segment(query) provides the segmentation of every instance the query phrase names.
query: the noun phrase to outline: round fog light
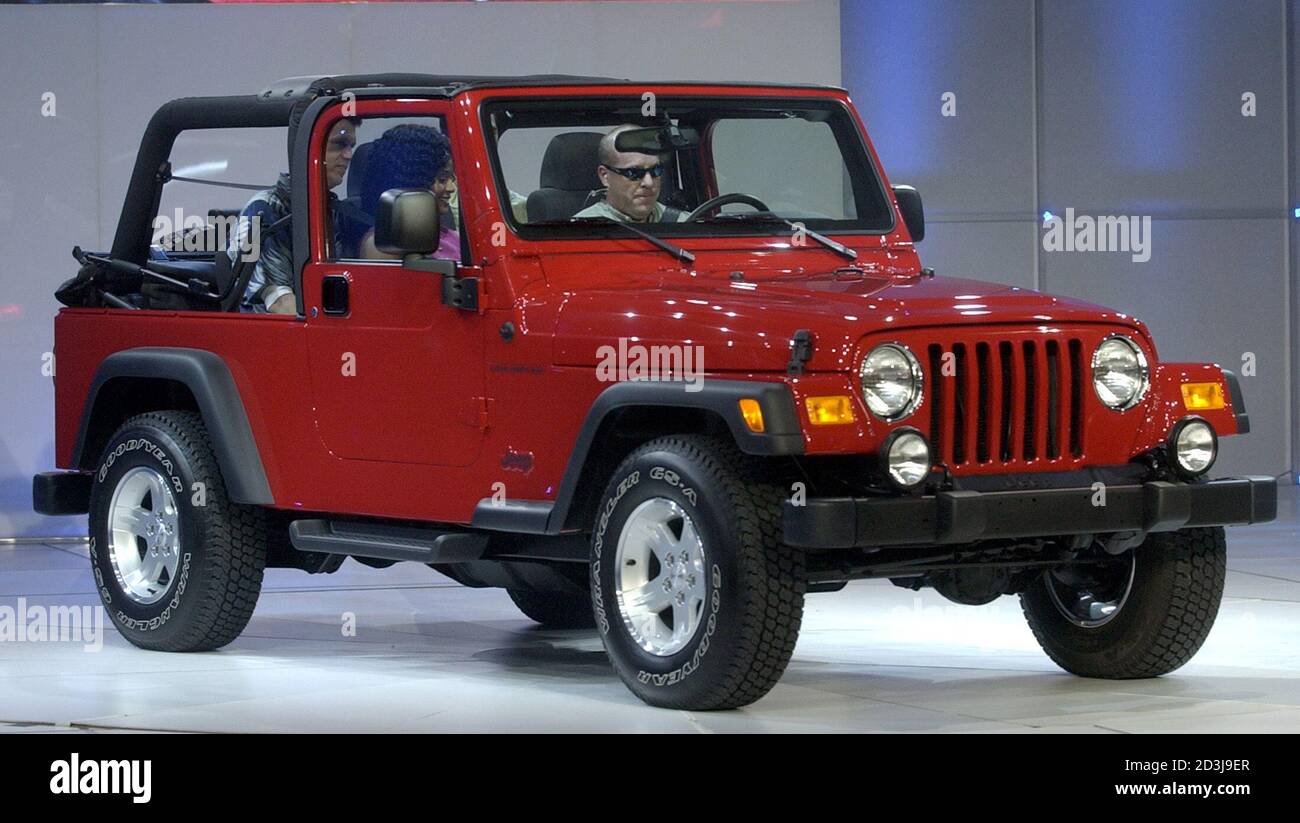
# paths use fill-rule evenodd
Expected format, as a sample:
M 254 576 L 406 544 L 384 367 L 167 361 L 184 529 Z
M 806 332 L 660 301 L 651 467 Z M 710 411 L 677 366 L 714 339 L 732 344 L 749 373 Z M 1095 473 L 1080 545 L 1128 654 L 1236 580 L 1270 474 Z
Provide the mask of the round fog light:
M 910 488 L 915 486 L 926 478 L 931 469 L 931 458 L 929 446 L 925 438 L 914 429 L 904 429 L 895 432 L 887 440 L 884 446 L 884 456 L 889 476 L 894 483 L 903 488 Z
M 1206 472 L 1214 462 L 1217 456 L 1217 437 L 1212 427 L 1204 420 L 1197 418 L 1190 418 L 1181 422 L 1175 429 L 1171 437 L 1171 456 L 1180 473 L 1188 477 L 1198 476 Z

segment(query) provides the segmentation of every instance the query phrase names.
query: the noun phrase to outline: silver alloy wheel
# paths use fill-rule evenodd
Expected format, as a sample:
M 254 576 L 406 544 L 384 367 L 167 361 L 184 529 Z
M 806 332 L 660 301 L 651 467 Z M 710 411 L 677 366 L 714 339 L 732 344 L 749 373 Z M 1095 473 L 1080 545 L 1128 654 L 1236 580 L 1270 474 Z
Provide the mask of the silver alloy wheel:
M 644 650 L 654 655 L 666 657 L 681 651 L 691 640 L 702 622 L 708 590 L 707 561 L 702 540 L 690 516 L 675 501 L 657 496 L 641 503 L 630 514 L 619 535 L 615 563 L 615 592 L 621 616 L 632 639 Z
M 167 479 L 154 469 L 144 466 L 132 468 L 118 481 L 108 507 L 109 556 L 119 586 L 131 601 L 144 605 L 155 603 L 165 595 L 176 573 L 180 546 L 178 510 Z
M 1046 581 L 1050 598 L 1064 617 L 1072 623 L 1083 628 L 1097 628 L 1106 624 L 1120 613 L 1132 589 L 1136 566 L 1135 552 L 1129 550 L 1127 563 L 1103 568 L 1100 573 L 1089 580 L 1065 579 L 1055 570 L 1048 571 Z

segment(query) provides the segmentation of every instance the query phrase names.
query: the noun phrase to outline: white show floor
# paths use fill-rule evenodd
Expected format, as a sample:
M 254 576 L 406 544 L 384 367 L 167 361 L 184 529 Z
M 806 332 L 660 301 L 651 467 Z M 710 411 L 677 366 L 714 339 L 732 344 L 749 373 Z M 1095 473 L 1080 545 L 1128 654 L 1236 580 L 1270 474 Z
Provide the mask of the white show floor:
M 270 570 L 254 617 L 242 636 L 221 652 L 188 655 L 145 652 L 129 645 L 106 623 L 101 650 L 88 651 L 75 642 L 0 642 L 0 732 L 151 730 L 230 732 L 636 731 L 655 732 L 769 731 L 940 732 L 1300 732 L 1300 545 L 1296 487 L 1284 487 L 1277 524 L 1230 529 L 1227 592 L 1217 623 L 1202 651 L 1183 669 L 1159 680 L 1112 682 L 1080 679 L 1060 672 L 1037 647 L 1012 597 L 981 608 L 955 606 L 932 592 L 912 593 L 882 581 L 855 582 L 839 593 L 810 595 L 801 637 L 788 672 L 768 697 L 742 711 L 702 714 L 653 709 L 638 702 L 612 672 L 595 633 L 545 631 L 521 616 L 502 590 L 465 589 L 421 566 L 402 564 L 380 571 L 349 561 L 334 576 Z M 0 605 L 97 605 L 83 544 L 0 545 Z M 343 613 L 355 614 L 356 637 L 343 637 Z

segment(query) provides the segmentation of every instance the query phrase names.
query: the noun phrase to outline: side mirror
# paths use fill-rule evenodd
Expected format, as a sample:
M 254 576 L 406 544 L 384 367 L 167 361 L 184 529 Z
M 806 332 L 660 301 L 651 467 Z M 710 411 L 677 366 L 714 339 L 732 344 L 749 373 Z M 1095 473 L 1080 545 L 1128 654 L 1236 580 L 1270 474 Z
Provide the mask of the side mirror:
M 428 189 L 391 189 L 384 192 L 376 207 L 374 241 L 377 248 L 385 253 L 401 255 L 403 268 L 441 275 L 441 302 L 454 308 L 477 312 L 479 307 L 479 278 L 472 276 L 460 276 L 456 261 L 431 257 L 440 244 L 440 227 L 437 197 Z
M 924 215 L 921 197 L 915 188 L 909 185 L 896 185 L 892 187 L 899 209 L 914 243 L 920 243 L 924 238 L 925 234 Z
M 425 256 L 432 253 L 438 248 L 440 231 L 438 203 L 435 195 L 427 189 L 390 189 L 382 194 L 376 208 L 374 234 L 375 246 L 381 251 L 389 254 Z

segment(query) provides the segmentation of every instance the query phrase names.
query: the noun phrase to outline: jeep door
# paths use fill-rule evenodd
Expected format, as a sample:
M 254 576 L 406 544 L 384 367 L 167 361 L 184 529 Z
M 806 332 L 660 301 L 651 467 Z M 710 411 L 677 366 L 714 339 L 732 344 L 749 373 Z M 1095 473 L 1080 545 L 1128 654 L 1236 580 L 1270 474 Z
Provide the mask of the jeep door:
M 378 251 L 365 243 L 379 190 L 432 185 L 430 151 L 438 158 L 450 143 L 452 158 L 461 156 L 446 131 L 448 105 L 444 100 L 355 100 L 351 105 L 360 118 L 346 178 L 334 191 L 337 202 L 326 208 L 324 197 L 312 199 L 312 250 L 302 278 L 316 430 L 327 449 L 338 458 L 464 467 L 474 462 L 483 444 L 483 329 L 480 314 L 442 304 L 442 275 L 405 268 L 399 260 L 366 258 Z M 311 171 L 329 182 L 324 145 L 343 108 L 338 105 L 322 114 L 313 131 Z M 466 245 L 458 236 L 444 244 L 459 258 Z M 396 126 L 403 139 L 391 138 Z

